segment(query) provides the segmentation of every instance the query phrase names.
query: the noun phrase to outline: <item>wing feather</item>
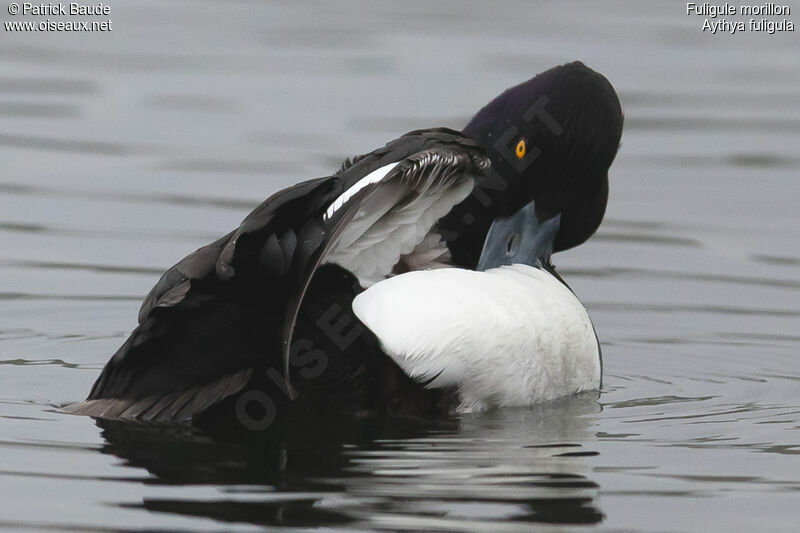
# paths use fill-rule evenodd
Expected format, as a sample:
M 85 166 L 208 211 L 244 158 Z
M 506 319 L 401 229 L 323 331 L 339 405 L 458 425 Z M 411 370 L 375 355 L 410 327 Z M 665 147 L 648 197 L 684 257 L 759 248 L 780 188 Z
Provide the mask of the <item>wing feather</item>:
M 333 201 L 324 214 L 328 224 L 326 240 L 315 253 L 315 258 L 308 263 L 304 278 L 290 299 L 283 330 L 283 367 L 287 390 L 293 391 L 290 378 L 289 356 L 293 333 L 306 290 L 317 268 L 328 260 L 354 270 L 361 257 L 353 256 L 352 247 L 364 236 L 367 243 L 361 248 L 373 250 L 378 242 L 392 241 L 386 234 L 377 240 L 369 233 L 378 224 L 362 225 L 363 231 L 360 235 L 342 240 L 349 228 L 354 228 L 358 216 L 368 211 L 370 200 L 389 189 L 396 199 L 389 212 L 377 220 L 391 219 L 385 224 L 396 238 L 390 245 L 394 245 L 394 255 L 382 264 L 380 271 L 372 270 L 370 275 L 381 277 L 390 274 L 402 255 L 411 251 L 420 244 L 436 221 L 471 191 L 475 175 L 489 167 L 489 161 L 477 145 L 471 146 L 469 150 L 460 145 L 458 152 L 450 146 L 438 146 L 422 150 L 398 162 L 391 162 L 369 174 Z M 449 192 L 453 197 L 450 202 L 441 202 L 431 214 L 424 207 L 431 207 L 437 198 L 448 197 Z M 402 224 L 410 221 L 409 213 L 418 218 L 423 215 L 420 225 Z M 397 232 L 405 232 L 410 235 L 397 236 Z M 412 245 L 404 251 L 403 244 Z M 353 257 L 353 261 L 344 260 L 349 256 Z
M 68 407 L 71 412 L 109 418 L 138 418 L 158 420 L 185 420 L 243 388 L 254 370 L 282 366 L 288 383 L 287 356 L 296 317 L 311 277 L 333 250 L 344 253 L 362 238 L 378 241 L 398 236 L 375 232 L 375 224 L 386 217 L 402 217 L 405 212 L 411 219 L 426 198 L 438 190 L 448 190 L 456 183 L 466 183 L 466 177 L 489 164 L 478 144 L 453 130 L 437 129 L 410 133 L 369 154 L 355 158 L 334 175 L 304 182 L 272 195 L 248 215 L 237 229 L 191 254 L 166 271 L 146 297 L 139 311 L 139 325 L 102 370 L 86 401 Z M 389 164 L 395 164 L 383 175 L 349 192 L 364 177 Z M 385 210 L 372 220 L 364 214 L 377 205 Z M 360 215 L 361 228 L 354 232 L 349 222 Z M 377 270 L 392 269 L 387 260 Z

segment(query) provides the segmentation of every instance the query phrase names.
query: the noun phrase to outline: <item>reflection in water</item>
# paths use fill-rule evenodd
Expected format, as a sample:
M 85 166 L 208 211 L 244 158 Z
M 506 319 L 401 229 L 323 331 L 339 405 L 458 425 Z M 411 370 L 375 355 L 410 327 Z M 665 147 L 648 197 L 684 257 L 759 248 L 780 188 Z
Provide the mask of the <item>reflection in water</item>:
M 144 498 L 141 503 L 119 503 L 125 507 L 233 522 L 292 527 L 347 524 L 375 528 L 472 530 L 488 524 L 485 520 L 507 519 L 509 526 L 533 522 L 572 524 L 597 523 L 604 517 L 594 501 L 598 487 L 584 458 L 598 453 L 585 446 L 594 437 L 587 431 L 591 415 L 601 410 L 595 396 L 568 398 L 530 410 L 507 410 L 466 417 L 423 421 L 404 419 L 337 420 L 310 418 L 273 426 L 268 432 L 251 432 L 240 427 L 204 428 L 176 425 L 96 420 L 106 442 L 101 451 L 122 458 L 127 466 L 145 468 L 154 478 L 145 482 L 151 484 L 188 486 L 213 484 L 221 494 L 215 499 Z

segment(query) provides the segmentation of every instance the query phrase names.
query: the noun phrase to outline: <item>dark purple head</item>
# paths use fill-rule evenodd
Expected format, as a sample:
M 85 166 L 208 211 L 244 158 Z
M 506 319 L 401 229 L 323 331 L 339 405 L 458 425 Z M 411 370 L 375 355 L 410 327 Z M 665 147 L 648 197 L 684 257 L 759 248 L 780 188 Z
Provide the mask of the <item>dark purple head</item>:
M 490 171 L 480 178 L 472 195 L 445 218 L 441 224 L 456 262 L 468 267 L 475 267 L 490 228 L 496 220 L 515 227 L 555 220 L 548 226 L 549 240 L 538 259 L 549 257 L 549 253 L 567 249 L 582 243 L 594 233 L 603 218 L 608 196 L 608 170 L 615 157 L 620 141 L 623 122 L 622 110 L 616 92 L 606 78 L 578 61 L 550 69 L 521 84 L 506 90 L 478 112 L 464 129 L 463 133 L 484 144 L 492 163 Z M 513 243 L 509 242 L 494 245 L 510 248 Z M 495 266 L 499 258 L 489 260 L 489 266 Z M 524 258 L 518 261 L 504 260 L 504 262 L 531 262 Z M 506 236 L 507 228 L 500 232 Z

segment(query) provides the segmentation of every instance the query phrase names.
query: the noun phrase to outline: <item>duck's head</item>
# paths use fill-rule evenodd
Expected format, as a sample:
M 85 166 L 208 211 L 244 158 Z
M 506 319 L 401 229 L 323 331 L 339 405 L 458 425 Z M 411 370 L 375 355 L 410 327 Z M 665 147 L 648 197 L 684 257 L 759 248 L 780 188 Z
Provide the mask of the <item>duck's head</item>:
M 464 129 L 464 133 L 484 145 L 491 160 L 491 169 L 479 179 L 472 195 L 449 217 L 450 227 L 456 229 L 458 236 L 450 243 L 454 258 L 467 266 L 485 269 L 504 264 L 548 262 L 551 253 L 571 248 L 585 241 L 596 231 L 604 215 L 608 194 L 608 170 L 616 154 L 620 142 L 623 120 L 621 105 L 614 89 L 605 77 L 579 62 L 574 62 L 550 69 L 502 93 L 479 111 Z

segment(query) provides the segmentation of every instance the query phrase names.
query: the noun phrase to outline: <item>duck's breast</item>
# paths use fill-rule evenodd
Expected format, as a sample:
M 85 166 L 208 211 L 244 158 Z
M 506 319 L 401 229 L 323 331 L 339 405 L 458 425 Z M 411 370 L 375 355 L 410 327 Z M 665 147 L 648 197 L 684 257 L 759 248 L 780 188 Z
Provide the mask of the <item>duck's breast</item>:
M 352 307 L 360 320 L 377 335 L 385 352 L 410 376 L 430 387 L 457 386 L 461 396 L 461 409 L 465 411 L 495 406 L 527 405 L 599 387 L 601 373 L 599 347 L 594 330 L 585 308 L 570 290 L 546 271 L 525 265 L 512 265 L 481 272 L 452 268 L 410 272 L 381 281 L 356 297 Z

